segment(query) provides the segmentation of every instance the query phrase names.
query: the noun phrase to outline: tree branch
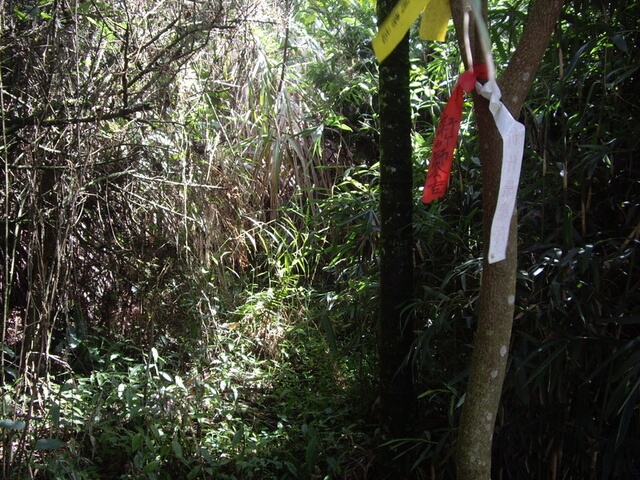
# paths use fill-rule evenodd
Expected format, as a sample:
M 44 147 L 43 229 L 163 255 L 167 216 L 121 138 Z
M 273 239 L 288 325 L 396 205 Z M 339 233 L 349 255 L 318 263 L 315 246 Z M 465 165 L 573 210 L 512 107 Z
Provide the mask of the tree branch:
M 120 109 L 116 111 L 108 113 L 75 118 L 43 118 L 43 115 L 32 115 L 27 117 L 8 119 L 4 122 L 7 128 L 7 134 L 11 134 L 25 127 L 37 125 L 41 127 L 48 127 L 87 123 L 93 123 L 120 118 L 125 118 L 134 113 L 151 110 L 152 105 L 145 103 L 128 108 Z
M 532 5 L 521 38 L 513 55 L 499 82 L 503 93 L 502 101 L 516 119 L 532 84 L 546 50 L 554 28 L 560 16 L 563 5 L 563 0 L 535 0 Z

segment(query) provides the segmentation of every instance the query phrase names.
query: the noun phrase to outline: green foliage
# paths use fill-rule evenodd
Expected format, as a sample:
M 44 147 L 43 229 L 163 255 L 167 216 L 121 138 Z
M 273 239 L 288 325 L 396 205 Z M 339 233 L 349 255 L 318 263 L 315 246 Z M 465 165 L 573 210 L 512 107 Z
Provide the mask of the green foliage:
M 223 10 L 191 2 L 79 2 L 72 13 L 61 2 L 3 3 L 1 69 L 3 210 L 0 239 L 3 324 L 0 432 L 5 478 L 265 478 L 370 478 L 375 453 L 375 322 L 378 305 L 379 213 L 377 66 L 369 43 L 376 26 L 372 1 L 314 1 L 282 5 L 224 2 Z M 637 246 L 639 238 L 637 149 L 638 3 L 570 2 L 521 117 L 529 132 L 519 200 L 520 248 L 516 327 L 496 439 L 496 478 L 632 478 L 638 471 L 639 334 Z M 451 455 L 464 390 L 481 273 L 481 167 L 468 103 L 447 198 L 427 207 L 417 203 L 437 121 L 462 63 L 454 43 L 426 44 L 412 39 L 412 95 L 415 198 L 414 218 L 417 340 L 411 358 L 420 395 L 420 435 L 397 443 L 397 453 L 416 452 L 415 475 L 453 478 Z M 491 32 L 498 72 L 506 65 L 522 29 L 527 1 L 498 1 L 490 5 Z
M 312 323 L 299 324 L 282 339 L 280 359 L 264 358 L 255 341 L 229 325 L 220 332 L 220 347 L 207 346 L 215 351 L 213 360 L 193 359 L 186 365 L 169 350 L 153 347 L 145 353 L 126 343 L 92 348 L 94 354 L 109 359 L 103 369 L 94 371 L 89 377 L 75 377 L 61 383 L 51 382 L 39 387 L 43 403 L 38 407 L 50 413 L 42 418 L 31 418 L 30 431 L 49 431 L 55 438 L 33 438 L 34 450 L 27 463 L 15 468 L 12 478 L 23 478 L 29 468 L 40 470 L 48 478 L 156 478 L 308 478 L 319 473 L 339 476 L 354 468 L 354 453 L 362 449 L 364 438 L 359 440 L 358 421 L 349 398 L 351 394 L 346 379 L 337 382 L 336 363 L 326 351 L 323 335 Z M 25 430 L 25 422 L 2 420 L 5 438 Z
M 637 219 L 634 207 L 638 194 L 628 151 L 637 145 L 637 130 L 628 119 L 635 102 L 621 102 L 621 98 L 636 98 L 636 85 L 627 81 L 637 71 L 637 61 L 625 46 L 627 41 L 638 36 L 638 30 L 630 25 L 638 18 L 638 9 L 624 2 L 615 7 L 576 5 L 569 8 L 556 40 L 557 47 L 550 52 L 555 60 L 544 63 L 542 77 L 550 80 L 538 83 L 531 102 L 530 128 L 533 163 L 529 163 L 523 172 L 525 189 L 521 201 L 521 235 L 528 240 L 522 247 L 521 309 L 516 321 L 517 329 L 504 412 L 504 436 L 513 452 L 541 452 L 529 461 L 530 469 L 525 478 L 542 478 L 549 473 L 539 466 L 548 461 L 557 475 L 569 478 L 629 478 L 637 468 L 633 451 L 639 440 L 633 432 L 637 425 L 638 370 L 629 366 L 638 359 L 633 349 L 637 341 L 635 252 L 637 239 L 634 229 Z M 539 430 L 528 441 L 517 434 L 515 426 L 525 424 Z M 539 445 L 552 446 L 543 453 Z
M 638 19 L 638 10 L 630 4 L 590 6 L 584 3 L 568 7 L 523 115 L 529 134 L 519 198 L 520 236 L 520 262 L 515 330 L 496 442 L 495 475 L 510 478 L 624 478 L 633 476 L 638 468 L 632 451 L 637 445 L 638 371 L 632 366 L 636 362 L 637 320 L 635 249 L 637 244 L 636 209 L 637 184 L 628 149 L 637 147 L 637 132 L 629 114 L 638 107 L 635 83 L 627 81 L 636 74 L 637 57 L 626 45 L 639 34 L 631 23 Z M 424 325 L 414 356 L 423 371 L 424 423 L 430 434 L 414 441 L 424 450 L 422 467 L 435 469 L 441 479 L 455 475 L 447 454 L 455 439 L 456 410 L 460 405 L 471 338 L 480 273 L 479 163 L 474 162 L 474 150 L 462 145 L 445 202 L 417 209 L 416 230 L 418 268 L 423 288 L 413 307 Z M 521 2 L 503 3 L 491 11 L 497 68 L 506 63 L 522 22 Z M 429 137 L 415 135 L 418 158 L 428 154 Z M 634 100 L 620 104 L 622 97 Z

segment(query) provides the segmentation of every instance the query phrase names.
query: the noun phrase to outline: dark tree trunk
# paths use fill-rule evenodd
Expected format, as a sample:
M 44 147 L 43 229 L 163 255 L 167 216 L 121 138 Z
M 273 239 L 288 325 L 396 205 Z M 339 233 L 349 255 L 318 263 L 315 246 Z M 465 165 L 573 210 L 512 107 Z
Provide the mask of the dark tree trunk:
M 411 369 L 406 360 L 413 341 L 413 319 L 408 307 L 413 296 L 412 224 L 413 200 L 412 196 L 411 119 L 409 81 L 409 54 L 408 35 L 397 47 L 380 65 L 379 86 L 381 197 L 380 202 L 381 230 L 380 255 L 381 266 L 380 281 L 380 310 L 378 336 L 380 399 L 380 421 L 382 446 L 379 453 L 376 478 L 408 478 L 411 463 L 406 456 L 393 460 L 398 453 L 388 446 L 384 446 L 385 442 L 410 436 L 413 429 L 415 399 Z M 396 0 L 379 0 L 378 5 L 378 17 L 380 24 L 396 4 Z

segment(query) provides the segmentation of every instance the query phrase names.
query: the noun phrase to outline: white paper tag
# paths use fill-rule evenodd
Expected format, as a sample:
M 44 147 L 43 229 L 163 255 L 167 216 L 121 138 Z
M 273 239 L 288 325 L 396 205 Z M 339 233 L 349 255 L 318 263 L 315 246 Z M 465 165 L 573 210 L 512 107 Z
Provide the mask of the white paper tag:
M 490 103 L 489 107 L 503 141 L 503 152 L 499 192 L 496 208 L 491 227 L 488 263 L 494 263 L 505 259 L 509 235 L 510 225 L 516 201 L 524 148 L 525 132 L 525 127 L 514 119 L 506 107 L 500 102 L 501 94 L 500 89 L 493 78 L 483 85 L 477 84 L 477 90 L 484 97 L 488 99 Z

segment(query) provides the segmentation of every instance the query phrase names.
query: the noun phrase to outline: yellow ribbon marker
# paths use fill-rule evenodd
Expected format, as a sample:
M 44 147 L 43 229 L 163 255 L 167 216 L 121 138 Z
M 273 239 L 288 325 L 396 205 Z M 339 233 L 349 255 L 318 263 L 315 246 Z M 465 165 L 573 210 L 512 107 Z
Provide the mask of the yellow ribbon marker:
M 426 40 L 433 40 L 443 42 L 445 39 L 451 12 L 449 0 L 428 0 L 422 18 L 419 33 L 419 38 Z
M 451 14 L 449 0 L 401 0 L 394 8 L 382 24 L 372 43 L 375 54 L 380 64 L 391 53 L 400 42 L 420 13 L 424 10 L 420 30 L 420 38 L 426 40 L 444 41 Z
M 380 63 L 392 52 L 406 34 L 413 23 L 424 9 L 426 2 L 431 0 L 401 0 L 394 8 L 382 24 L 378 32 L 372 41 L 374 51 L 377 58 Z

